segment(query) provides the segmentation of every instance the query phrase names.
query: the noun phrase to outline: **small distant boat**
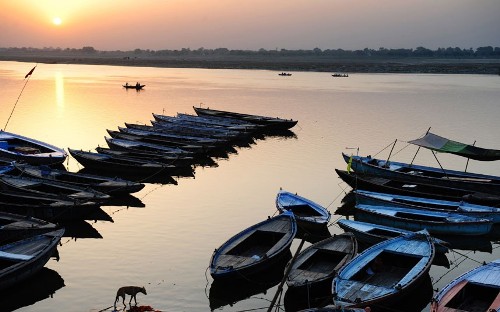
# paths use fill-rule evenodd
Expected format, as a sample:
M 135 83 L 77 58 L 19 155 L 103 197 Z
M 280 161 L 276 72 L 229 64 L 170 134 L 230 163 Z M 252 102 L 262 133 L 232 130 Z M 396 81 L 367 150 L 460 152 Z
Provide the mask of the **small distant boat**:
M 25 164 L 19 164 L 15 163 L 15 168 L 25 175 L 40 179 L 45 179 L 51 181 L 55 181 L 67 183 L 81 187 L 89 187 L 100 192 L 113 195 L 128 194 L 137 192 L 144 188 L 145 184 L 122 179 L 118 177 L 110 177 L 66 171 L 67 170 L 54 169 L 47 166 L 33 166 Z
M 313 227 L 318 226 L 322 227 L 327 225 L 331 217 L 330 213 L 327 209 L 316 203 L 308 199 L 284 190 L 280 190 L 276 197 L 276 208 L 282 213 L 289 211 L 293 213 L 299 226 L 308 227 Z
M 325 239 L 310 246 L 301 252 L 294 261 L 288 264 L 291 266 L 286 282 L 289 287 L 297 288 L 302 287 L 319 287 L 324 286 L 329 287 L 335 274 L 357 254 L 358 250 L 358 246 L 355 237 L 352 233 L 344 233 L 339 235 L 335 235 Z
M 452 281 L 436 294 L 431 302 L 431 312 L 451 312 L 474 311 L 500 311 L 500 260 L 496 260 L 475 268 L 465 273 Z
M 361 242 L 371 246 L 372 245 L 377 244 L 383 241 L 412 233 L 411 231 L 377 224 L 345 219 L 341 219 L 336 222 L 343 230 L 354 234 L 358 242 Z M 444 253 L 448 252 L 449 243 L 438 238 L 432 237 L 437 253 Z
M 44 142 L 13 133 L 0 130 L 0 156 L 17 161 L 20 161 L 35 165 L 54 165 L 63 163 L 67 156 L 67 153 L 62 149 Z
M 284 213 L 256 224 L 236 234 L 214 251 L 210 261 L 210 274 L 215 279 L 239 278 L 258 273 L 279 260 L 290 252 L 290 246 L 297 232 L 297 226 L 294 216 L 290 213 Z
M 50 231 L 56 230 L 57 226 L 56 224 L 40 219 L 22 215 L 9 213 L 0 211 L 0 242 L 2 241 L 9 240 L 15 238 L 22 238 L 27 236 L 31 236 L 39 234 Z
M 349 77 L 349 75 L 347 74 L 336 73 L 332 74 L 332 77 Z
M 360 253 L 341 269 L 333 280 L 332 287 L 333 300 L 335 304 L 348 307 L 362 307 L 380 305 L 387 305 L 420 284 L 428 273 L 435 255 L 435 249 L 430 236 L 426 231 L 420 231 L 384 241 L 369 248 Z
M 122 86 L 126 89 L 132 89 L 141 90 L 146 86 L 144 85 L 138 84 L 132 85 L 128 85 L 128 83 Z
M 284 76 L 290 76 L 293 74 L 285 72 L 282 72 L 277 75 Z
M 0 259 L 2 264 L 0 267 L 0 289 L 6 289 L 30 277 L 43 268 L 55 251 L 58 243 L 64 233 L 64 229 L 60 229 L 55 231 L 49 232 L 31 237 L 8 244 L 0 246 Z
M 452 212 L 443 212 L 420 209 L 401 208 L 395 207 L 356 204 L 354 216 L 356 220 L 409 230 L 413 231 L 426 230 L 433 234 L 444 235 L 484 235 L 489 233 L 494 223 L 489 219 L 471 217 Z
M 271 117 L 255 115 L 233 112 L 228 111 L 216 110 L 208 108 L 194 107 L 193 108 L 199 116 L 216 116 L 232 118 L 256 124 L 264 125 L 268 130 L 285 130 L 289 129 L 293 127 L 297 124 L 297 120 L 288 119 L 284 119 L 276 117 Z

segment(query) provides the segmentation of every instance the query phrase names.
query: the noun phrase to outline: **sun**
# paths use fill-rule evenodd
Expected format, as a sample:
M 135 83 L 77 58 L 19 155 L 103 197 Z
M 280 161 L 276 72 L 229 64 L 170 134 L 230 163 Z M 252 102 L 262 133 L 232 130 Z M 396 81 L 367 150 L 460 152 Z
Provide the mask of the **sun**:
M 54 17 L 52 21 L 54 25 L 58 26 L 61 25 L 62 21 L 60 17 Z

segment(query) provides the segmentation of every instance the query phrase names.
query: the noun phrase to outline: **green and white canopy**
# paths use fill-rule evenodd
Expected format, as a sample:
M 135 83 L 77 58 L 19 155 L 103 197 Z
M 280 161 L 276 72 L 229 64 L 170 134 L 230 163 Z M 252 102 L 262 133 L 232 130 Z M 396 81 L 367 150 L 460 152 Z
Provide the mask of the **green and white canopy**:
M 480 161 L 489 161 L 500 160 L 500 150 L 482 148 L 454 141 L 434 134 L 429 132 L 424 137 L 414 140 L 409 141 L 409 143 L 436 151 L 438 152 L 449 153 L 472 159 Z

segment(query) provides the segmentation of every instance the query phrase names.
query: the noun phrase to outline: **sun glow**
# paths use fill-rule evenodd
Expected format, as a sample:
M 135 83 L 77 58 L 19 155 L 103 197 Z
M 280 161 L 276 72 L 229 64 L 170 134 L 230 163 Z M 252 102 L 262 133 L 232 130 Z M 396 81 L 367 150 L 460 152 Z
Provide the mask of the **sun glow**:
M 54 17 L 52 21 L 54 25 L 58 26 L 61 25 L 62 21 L 60 17 Z

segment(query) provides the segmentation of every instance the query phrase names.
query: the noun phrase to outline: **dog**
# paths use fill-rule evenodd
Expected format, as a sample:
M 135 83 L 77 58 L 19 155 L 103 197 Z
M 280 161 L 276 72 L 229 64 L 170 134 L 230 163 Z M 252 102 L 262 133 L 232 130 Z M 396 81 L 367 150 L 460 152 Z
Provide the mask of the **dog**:
M 131 304 L 132 299 L 134 299 L 136 306 L 137 304 L 136 297 L 137 293 L 142 293 L 146 295 L 147 295 L 145 288 L 146 287 L 130 286 L 123 286 L 125 287 L 120 287 L 117 292 L 115 300 L 114 307 L 116 307 L 116 304 L 121 296 L 123 299 L 122 301 L 125 306 L 125 297 L 127 294 L 131 296 L 130 299 L 129 304 Z

